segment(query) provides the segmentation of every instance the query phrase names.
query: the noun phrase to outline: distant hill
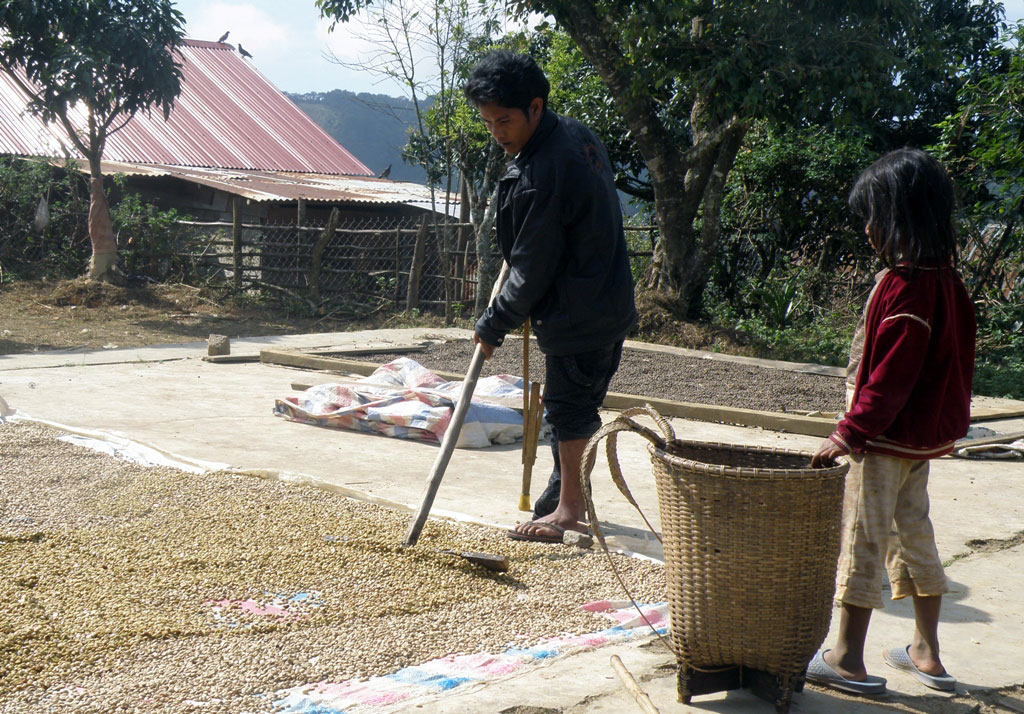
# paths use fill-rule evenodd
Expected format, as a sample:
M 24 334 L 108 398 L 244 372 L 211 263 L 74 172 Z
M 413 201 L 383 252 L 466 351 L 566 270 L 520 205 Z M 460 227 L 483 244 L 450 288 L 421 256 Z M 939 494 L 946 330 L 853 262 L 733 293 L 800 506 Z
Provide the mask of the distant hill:
M 407 139 L 408 129 L 417 122 L 412 102 L 407 99 L 368 93 L 355 93 L 344 90 L 334 90 L 325 93 L 287 94 L 306 114 L 376 174 L 380 173 L 390 164 L 392 168 L 388 178 L 423 183 L 426 175 L 421 167 L 409 165 L 403 162 L 401 154 Z

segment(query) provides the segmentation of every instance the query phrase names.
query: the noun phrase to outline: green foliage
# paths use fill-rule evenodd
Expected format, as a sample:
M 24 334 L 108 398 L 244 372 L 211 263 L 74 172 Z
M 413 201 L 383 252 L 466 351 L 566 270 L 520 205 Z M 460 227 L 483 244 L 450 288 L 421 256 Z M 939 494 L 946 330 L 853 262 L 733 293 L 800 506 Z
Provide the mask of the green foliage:
M 802 287 L 796 279 L 799 274 L 795 272 L 788 275 L 780 274 L 765 285 L 756 288 L 751 286 L 747 294 L 752 297 L 751 304 L 758 305 L 766 299 L 770 304 L 761 309 L 740 308 L 721 298 L 714 286 L 710 286 L 704 302 L 709 319 L 713 325 L 738 332 L 751 340 L 760 356 L 776 359 L 844 366 L 848 360 L 850 342 L 857 322 L 860 305 L 852 299 L 843 300 L 816 307 L 809 303 Z
M 90 255 L 87 221 L 89 205 L 85 181 L 73 162 L 57 170 L 46 162 L 5 158 L 0 160 L 0 267 L 8 277 L 12 274 L 22 277 L 69 277 L 80 274 Z M 125 191 L 125 176 L 114 176 L 116 200 L 111 201 L 111 216 L 121 255 L 123 272 L 159 279 L 185 276 L 189 271 L 175 254 L 186 237 L 177 222 L 181 217 L 176 210 L 163 211 L 145 202 L 136 194 Z M 41 233 L 32 226 L 41 196 L 46 199 L 50 222 Z
M 977 305 L 979 327 L 975 385 L 976 393 L 1024 399 L 1024 238 L 1024 114 L 1024 24 L 1009 28 L 1001 44 L 990 49 L 990 62 L 959 90 L 960 108 L 941 123 L 941 139 L 936 149 L 954 175 L 966 219 L 962 232 L 969 245 L 963 260 L 963 273 Z
M 79 272 L 88 259 L 89 251 L 87 228 L 88 199 L 81 176 L 72 164 L 60 171 L 46 162 L 5 157 L 0 159 L 0 268 L 6 273 L 29 277 L 48 274 L 65 275 Z M 40 233 L 33 226 L 41 197 L 46 203 L 50 221 Z
M 155 206 L 144 202 L 138 194 L 125 191 L 126 177 L 121 173 L 112 177 L 121 199 L 111 202 L 110 210 L 114 232 L 120 251 L 122 268 L 125 273 L 150 277 L 156 279 L 166 279 L 173 271 L 180 275 L 181 271 L 177 264 L 176 251 L 179 246 L 178 236 L 179 230 L 177 223 L 182 217 L 176 209 L 162 211 Z
M 722 211 L 723 234 L 710 278 L 722 295 L 733 301 L 739 299 L 741 287 L 749 281 L 765 282 L 781 262 L 790 262 L 824 275 L 840 276 L 853 273 L 872 260 L 872 252 L 860 226 L 852 225 L 846 199 L 855 178 L 877 155 L 868 147 L 868 138 L 857 130 L 819 127 L 796 128 L 775 127 L 763 122 L 753 126 L 729 176 Z
M 962 88 L 960 94 L 960 110 L 943 121 L 941 141 L 937 149 L 953 173 L 961 192 L 963 205 L 970 219 L 966 232 L 976 249 L 967 255 L 969 284 L 976 299 L 984 297 L 998 301 L 1007 299 L 1024 281 L 1019 267 L 1024 260 L 1024 115 L 1020 112 L 1024 102 L 1024 24 L 1007 33 L 1002 45 L 992 50 L 993 67 Z
M 983 313 L 979 322 L 978 344 L 974 388 L 976 394 L 1024 400 L 1024 294 L 1017 294 L 1012 301 L 996 305 L 990 305 Z
M 157 106 L 166 118 L 181 88 L 181 65 L 174 58 L 183 38 L 184 18 L 170 0 L 37 0 L 0 3 L 0 68 L 30 97 L 28 109 L 48 122 L 60 123 L 73 147 L 88 160 L 92 179 L 102 178 L 101 162 L 107 137 L 120 128 L 138 112 Z M 102 232 L 91 236 L 94 249 L 108 249 L 111 237 Z M 101 279 L 109 278 L 109 265 L 103 260 L 91 275 Z M 84 110 L 86 123 L 72 121 L 72 112 Z

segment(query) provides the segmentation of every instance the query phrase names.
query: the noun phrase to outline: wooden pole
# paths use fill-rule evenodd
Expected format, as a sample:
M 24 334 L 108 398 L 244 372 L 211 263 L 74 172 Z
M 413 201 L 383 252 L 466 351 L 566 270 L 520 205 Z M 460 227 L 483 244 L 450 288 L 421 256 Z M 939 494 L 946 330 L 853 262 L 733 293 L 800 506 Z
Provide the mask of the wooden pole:
M 233 275 L 233 286 L 235 290 L 240 290 L 242 286 L 242 253 L 241 236 L 240 197 L 236 195 L 232 197 L 232 253 Z
M 532 476 L 532 469 L 536 459 L 540 425 L 542 418 L 541 395 L 540 383 L 535 381 L 530 383 L 529 422 L 528 430 L 524 435 L 524 452 L 522 486 L 519 507 L 521 511 L 530 511 L 530 492 Z
M 321 279 L 322 255 L 327 244 L 333 237 L 340 219 L 339 208 L 333 207 L 324 230 L 317 240 L 313 247 L 310 270 L 308 277 L 309 286 L 313 301 L 318 305 L 322 302 L 321 289 Z
M 407 547 L 415 546 L 426 520 L 454 448 L 471 401 L 484 359 L 482 346 L 477 344 L 449 425 L 446 430 L 440 446 L 440 450 L 429 474 L 421 504 L 409 526 L 402 544 Z M 509 264 L 505 263 L 491 293 L 491 303 L 499 292 L 509 270 Z
M 414 251 L 410 268 L 410 275 L 407 289 L 406 306 L 407 312 L 419 308 L 419 296 L 420 282 L 423 266 L 426 239 L 428 229 L 426 216 L 422 221 L 416 236 Z
M 394 284 L 393 297 L 394 309 L 397 310 L 400 298 L 400 268 L 401 238 L 401 230 L 397 229 L 395 233 L 395 261 Z
M 660 714 L 659 709 L 655 706 L 647 693 L 643 691 L 617 655 L 612 655 L 610 659 L 613 668 L 627 690 L 637 703 L 644 714 Z
M 520 511 L 530 511 L 530 483 L 532 476 L 532 465 L 528 460 L 530 436 L 532 432 L 531 418 L 532 414 L 530 392 L 529 363 L 530 328 L 529 316 L 523 324 L 523 424 L 522 451 L 522 462 L 523 468 L 521 493 L 518 507 Z

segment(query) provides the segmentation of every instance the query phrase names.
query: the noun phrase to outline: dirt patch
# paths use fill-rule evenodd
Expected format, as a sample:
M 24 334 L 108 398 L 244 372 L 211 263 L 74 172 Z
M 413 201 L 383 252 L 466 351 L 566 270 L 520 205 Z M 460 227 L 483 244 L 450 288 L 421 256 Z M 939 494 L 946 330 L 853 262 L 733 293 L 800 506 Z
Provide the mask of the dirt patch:
M 1024 543 L 1024 530 L 1010 537 L 1003 539 L 986 539 L 982 538 L 969 540 L 965 544 L 975 553 L 988 553 L 997 552 L 1018 546 Z
M 638 315 L 636 330 L 638 339 L 669 345 L 747 356 L 755 356 L 755 350 L 744 336 L 737 332 L 692 322 L 686 320 L 676 312 L 676 305 L 664 295 L 649 291 L 639 291 L 636 296 L 636 304 Z
M 247 297 L 227 299 L 224 294 L 180 284 L 143 284 L 121 287 L 80 278 L 61 282 L 29 281 L 0 285 L 0 355 L 52 350 L 114 348 L 204 340 L 213 332 L 235 337 L 343 330 L 356 323 L 317 319 L 289 313 L 286 309 Z

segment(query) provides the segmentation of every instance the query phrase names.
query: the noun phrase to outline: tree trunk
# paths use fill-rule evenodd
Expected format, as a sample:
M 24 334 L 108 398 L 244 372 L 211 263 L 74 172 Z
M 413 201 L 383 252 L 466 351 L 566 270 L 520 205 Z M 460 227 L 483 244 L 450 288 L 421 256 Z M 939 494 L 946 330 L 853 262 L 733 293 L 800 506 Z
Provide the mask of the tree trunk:
M 496 255 L 491 235 L 496 216 L 498 188 L 497 183 L 490 196 L 485 210 L 481 212 L 475 210 L 473 219 L 477 253 L 477 281 L 474 310 L 475 317 L 479 318 L 488 306 L 491 289 L 497 273 L 497 263 L 499 259 Z M 480 216 L 478 221 L 476 215 Z
M 689 115 L 694 144 L 688 149 L 682 147 L 661 118 L 658 106 L 651 93 L 636 86 L 636 74 L 629 59 L 615 43 L 604 18 L 592 3 L 559 3 L 551 12 L 604 81 L 645 162 L 654 192 L 655 209 L 660 237 L 646 281 L 647 287 L 667 294 L 676 301 L 680 314 L 687 314 L 695 307 L 704 288 L 720 230 L 721 199 L 725 181 L 745 132 L 737 116 L 722 118 L 711 115 L 703 96 L 696 96 Z M 703 31 L 703 21 L 694 17 L 693 34 L 698 37 Z M 699 237 L 696 227 L 702 204 L 706 201 Z
M 89 234 L 92 246 L 92 255 L 87 276 L 91 279 L 113 283 L 120 282 L 120 275 L 117 269 L 117 248 L 109 208 L 103 187 L 103 181 L 99 157 L 90 157 L 90 187 Z
M 704 191 L 701 212 L 701 233 L 691 261 L 684 266 L 684 299 L 691 317 L 700 307 L 701 299 L 707 284 L 712 266 L 718 252 L 718 245 L 721 232 L 721 211 L 725 190 L 726 176 L 733 165 L 745 133 L 745 127 L 738 125 L 727 133 L 718 150 L 712 171 Z

